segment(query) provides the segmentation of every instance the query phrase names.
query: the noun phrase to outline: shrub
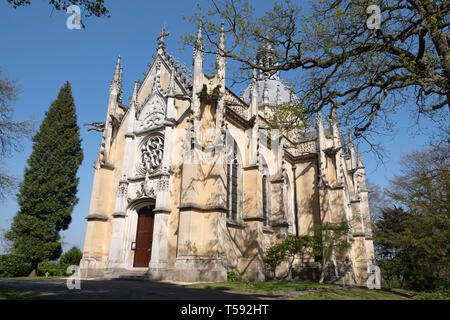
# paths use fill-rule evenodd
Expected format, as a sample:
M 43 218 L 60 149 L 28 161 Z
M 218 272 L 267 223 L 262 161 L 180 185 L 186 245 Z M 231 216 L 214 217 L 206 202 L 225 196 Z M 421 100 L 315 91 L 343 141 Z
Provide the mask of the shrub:
M 450 300 L 450 293 L 447 291 L 436 291 L 434 292 L 421 292 L 413 297 L 414 300 Z
M 227 282 L 233 282 L 238 281 L 238 277 L 236 273 L 234 272 L 227 272 Z
M 66 267 L 57 262 L 52 262 L 44 261 L 38 264 L 38 276 L 45 276 L 48 271 L 48 276 L 66 276 L 68 275 L 64 272 L 66 271 Z
M 16 277 L 27 276 L 31 271 L 31 265 L 27 262 L 23 256 L 12 254 L 7 254 L 3 255 L 0 255 L 0 277 Z
M 79 265 L 80 261 L 82 258 L 82 252 L 76 247 L 72 247 L 69 251 L 65 252 L 61 257 L 59 261 L 60 261 L 61 266 L 65 266 L 66 268 L 70 265 Z
M 293 264 L 295 256 L 298 255 L 302 258 L 306 255 L 314 255 L 316 252 L 319 245 L 317 238 L 309 235 L 303 235 L 305 236 L 295 237 L 291 236 L 278 243 L 274 243 L 271 247 L 268 248 L 263 259 L 264 263 L 269 266 L 272 272 L 274 277 L 276 277 L 276 268 L 284 261 L 288 261 L 288 269 L 285 278 L 290 274 Z

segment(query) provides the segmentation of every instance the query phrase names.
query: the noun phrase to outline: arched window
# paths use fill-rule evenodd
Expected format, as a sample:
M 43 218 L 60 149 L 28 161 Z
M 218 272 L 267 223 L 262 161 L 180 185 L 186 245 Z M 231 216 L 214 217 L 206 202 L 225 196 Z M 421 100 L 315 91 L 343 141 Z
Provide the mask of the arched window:
M 236 142 L 233 143 L 232 157 L 228 159 L 227 168 L 227 206 L 228 204 L 227 218 L 237 222 L 238 218 L 239 204 L 239 194 L 238 190 L 239 186 L 239 179 L 241 175 L 239 172 L 240 168 L 238 159 L 237 148 Z
M 268 222 L 268 211 L 267 206 L 268 208 L 267 201 L 267 177 L 268 176 L 264 175 L 262 177 L 262 198 L 263 204 L 262 202 L 263 220 L 263 225 L 266 226 L 267 226 Z

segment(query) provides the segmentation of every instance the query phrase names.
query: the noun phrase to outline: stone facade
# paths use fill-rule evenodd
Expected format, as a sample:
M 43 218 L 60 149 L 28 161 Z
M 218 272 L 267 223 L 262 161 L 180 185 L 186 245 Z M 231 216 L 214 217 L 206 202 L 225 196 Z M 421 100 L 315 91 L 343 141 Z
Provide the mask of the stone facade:
M 256 74 L 243 96 L 239 97 L 225 87 L 225 58 L 217 55 L 217 73 L 210 77 L 202 72 L 203 58 L 200 25 L 198 39 L 194 48 L 193 73 L 166 51 L 164 39 L 167 34 L 164 30 L 158 40 L 157 53 L 143 81 L 135 83 L 129 106 L 122 104 L 122 70 L 119 56 L 111 85 L 107 115 L 96 165 L 80 275 L 85 278 L 100 277 L 110 278 L 138 271 L 150 278 L 184 281 L 226 281 L 228 272 L 234 272 L 250 279 L 264 280 L 267 274 L 262 260 L 266 248 L 289 235 L 305 235 L 316 225 L 345 220 L 351 222 L 351 231 L 348 235 L 351 245 L 344 260 L 351 267 L 337 273 L 337 277 L 349 283 L 365 284 L 368 268 L 374 257 L 364 168 L 360 154 L 356 154 L 351 135 L 345 146 L 335 117 L 327 127 L 318 113 L 315 130 L 302 137 L 298 132 L 290 133 L 288 137 L 268 128 L 268 124 L 264 116 L 269 109 L 292 98 L 286 85 L 275 75 Z M 135 248 L 140 208 L 153 207 L 153 231 L 148 268 L 135 268 Z M 306 263 L 297 261 L 300 274 Z M 306 265 L 314 267 L 314 257 Z M 219 43 L 224 46 L 222 33 Z

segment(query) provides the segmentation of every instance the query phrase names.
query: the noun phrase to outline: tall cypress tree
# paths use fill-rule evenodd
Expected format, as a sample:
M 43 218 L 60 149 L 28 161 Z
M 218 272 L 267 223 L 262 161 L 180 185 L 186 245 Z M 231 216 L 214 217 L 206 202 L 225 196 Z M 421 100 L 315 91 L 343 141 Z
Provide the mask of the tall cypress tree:
M 60 90 L 57 98 L 51 105 L 38 131 L 33 138 L 33 149 L 28 161 L 28 165 L 25 169 L 24 178 L 17 196 L 20 208 L 12 223 L 10 231 L 6 234 L 7 238 L 13 241 L 12 251 L 17 254 L 21 254 L 30 262 L 32 271 L 30 275 L 36 275 L 38 263 L 45 260 L 57 259 L 62 253 L 59 232 L 67 229 L 71 221 L 71 213 L 78 200 L 76 196 L 79 179 L 75 176 L 83 159 L 75 106 L 70 84 L 66 82 Z

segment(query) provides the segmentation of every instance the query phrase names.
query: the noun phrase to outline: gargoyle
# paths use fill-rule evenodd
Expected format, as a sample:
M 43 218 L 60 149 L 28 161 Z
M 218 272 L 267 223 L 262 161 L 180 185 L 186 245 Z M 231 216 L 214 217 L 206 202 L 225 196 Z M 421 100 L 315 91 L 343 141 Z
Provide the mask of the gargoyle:
M 100 132 L 103 132 L 105 128 L 105 123 L 103 122 L 93 122 L 91 123 L 85 123 L 82 125 L 87 126 L 91 126 L 91 128 L 88 128 L 88 131 L 92 131 L 92 130 Z

